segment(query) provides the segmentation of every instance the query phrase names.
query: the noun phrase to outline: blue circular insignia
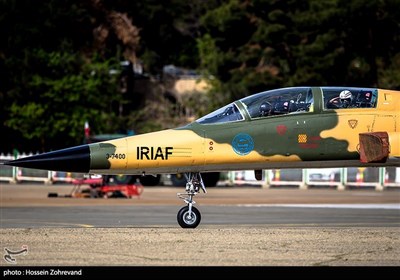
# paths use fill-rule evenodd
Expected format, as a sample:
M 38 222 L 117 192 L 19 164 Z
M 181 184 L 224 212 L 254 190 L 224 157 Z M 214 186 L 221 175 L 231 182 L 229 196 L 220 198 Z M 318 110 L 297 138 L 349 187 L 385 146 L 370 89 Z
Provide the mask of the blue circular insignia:
M 254 143 L 252 138 L 250 135 L 243 133 L 239 133 L 241 134 L 237 134 L 232 141 L 232 146 L 234 151 L 239 155 L 246 155 L 250 153 L 254 148 Z

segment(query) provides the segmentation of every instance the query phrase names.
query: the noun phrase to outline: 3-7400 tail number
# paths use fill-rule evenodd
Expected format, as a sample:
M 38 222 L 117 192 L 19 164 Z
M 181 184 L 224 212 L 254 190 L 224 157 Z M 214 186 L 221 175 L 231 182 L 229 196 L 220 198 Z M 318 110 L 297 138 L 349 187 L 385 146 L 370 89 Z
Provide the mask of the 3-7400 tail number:
M 108 159 L 125 159 L 126 157 L 127 156 L 123 153 L 121 153 L 109 154 L 107 152 L 106 157 Z

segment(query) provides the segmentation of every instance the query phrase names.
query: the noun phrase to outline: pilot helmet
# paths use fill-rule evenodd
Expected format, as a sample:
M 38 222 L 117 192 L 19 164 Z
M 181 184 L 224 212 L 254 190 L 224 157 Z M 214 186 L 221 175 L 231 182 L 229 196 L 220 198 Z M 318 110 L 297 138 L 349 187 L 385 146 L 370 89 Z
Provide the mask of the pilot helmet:
M 270 104 L 265 102 L 263 103 L 262 103 L 259 109 L 261 117 L 262 116 L 266 116 L 270 113 L 271 109 L 272 109 Z
M 342 104 L 347 105 L 347 106 L 351 104 L 352 100 L 352 93 L 348 90 L 342 90 L 344 91 L 340 92 L 339 97 Z

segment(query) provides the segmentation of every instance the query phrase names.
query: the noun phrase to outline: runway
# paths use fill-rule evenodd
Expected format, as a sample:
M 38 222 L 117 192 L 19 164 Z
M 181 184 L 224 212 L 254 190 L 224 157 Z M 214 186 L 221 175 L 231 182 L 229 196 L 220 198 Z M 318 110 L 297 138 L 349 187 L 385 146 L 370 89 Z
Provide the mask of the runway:
M 71 186 L 51 186 L 26 184 L 16 185 L 2 184 L 0 188 L 1 200 L 1 247 L 19 251 L 25 244 L 29 249 L 27 254 L 16 257 L 18 266 L 80 266 L 84 265 L 109 266 L 306 266 L 400 266 L 400 191 L 353 190 L 339 191 L 332 189 L 263 189 L 251 187 L 208 189 L 208 193 L 199 195 L 196 206 L 203 216 L 200 225 L 195 229 L 181 229 L 177 223 L 176 215 L 183 203 L 175 195 L 182 189 L 165 187 L 147 187 L 141 196 L 128 199 L 47 198 L 48 192 L 68 193 Z M 3 257 L 1 265 L 9 265 Z
M 216 206 L 210 205 L 198 207 L 202 215 L 202 220 L 199 228 L 210 226 L 260 225 L 265 226 L 292 226 L 325 227 L 329 226 L 342 227 L 400 227 L 399 213 L 400 208 L 395 204 L 381 205 L 371 205 L 361 204 L 356 206 L 348 205 L 343 206 L 331 205 L 318 205 L 318 207 L 311 205 L 256 205 Z M 54 227 L 81 227 L 85 228 L 94 227 L 98 228 L 105 227 L 178 227 L 176 215 L 180 207 L 167 205 L 149 205 L 115 206 L 105 205 L 107 206 L 29 207 L 10 207 L 2 208 L 2 228 L 31 228 Z

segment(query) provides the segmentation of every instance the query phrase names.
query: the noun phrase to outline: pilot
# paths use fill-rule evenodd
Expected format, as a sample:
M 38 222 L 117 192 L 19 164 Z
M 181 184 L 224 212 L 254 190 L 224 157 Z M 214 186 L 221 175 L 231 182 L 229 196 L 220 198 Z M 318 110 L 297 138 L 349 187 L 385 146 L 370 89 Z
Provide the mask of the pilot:
M 362 108 L 373 107 L 372 100 L 372 92 L 368 91 L 361 91 L 358 95 L 356 99 L 356 106 Z
M 352 105 L 353 98 L 352 93 L 348 90 L 343 90 L 339 95 L 340 103 L 342 108 L 346 108 Z
M 271 115 L 272 111 L 272 107 L 270 103 L 268 102 L 263 102 L 260 106 L 259 110 L 260 114 L 260 117 L 268 116 Z
M 334 98 L 329 101 L 329 103 L 328 107 L 331 108 L 345 108 L 352 107 L 353 103 L 353 98 L 352 93 L 348 90 L 344 90 L 340 92 L 339 96 Z

